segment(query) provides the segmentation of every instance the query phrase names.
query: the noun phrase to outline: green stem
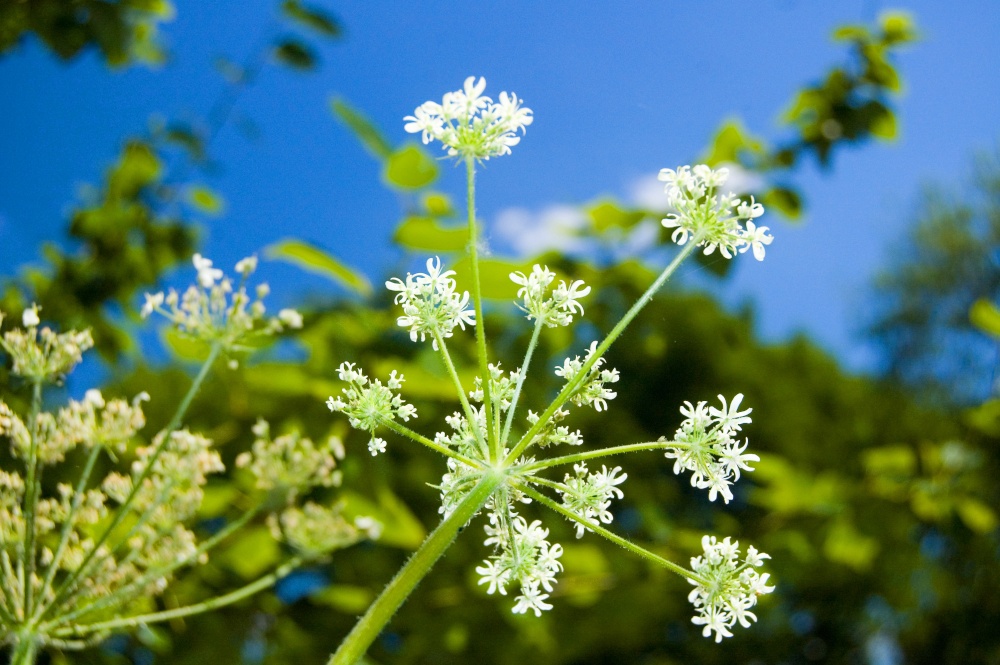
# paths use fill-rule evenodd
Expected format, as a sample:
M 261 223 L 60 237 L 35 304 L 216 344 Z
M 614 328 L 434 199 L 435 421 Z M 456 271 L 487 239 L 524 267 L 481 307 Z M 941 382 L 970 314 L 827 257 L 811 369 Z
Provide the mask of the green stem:
M 518 378 L 501 437 L 500 438 L 500 446 L 501 450 L 507 443 L 520 394 L 527 374 L 534 351 L 538 343 L 541 330 L 544 325 L 542 319 L 536 319 L 534 328 L 524 360 L 520 368 Z
M 420 547 L 400 570 L 351 631 L 328 661 L 328 665 L 355 665 L 364 655 L 369 647 L 409 595 L 453 542 L 457 534 L 481 508 L 494 491 L 504 482 L 505 476 L 501 473 L 493 471 L 486 474 L 483 478 L 425 540 Z
M 443 338 L 435 328 L 433 334 L 444 363 L 454 383 L 471 430 L 476 438 L 484 458 L 488 460 L 487 443 L 484 439 L 477 422 L 475 415 L 446 346 Z M 488 405 L 486 398 L 486 389 L 484 385 L 484 403 Z M 484 411 L 489 414 L 488 406 Z M 483 384 L 489 384 L 485 380 Z
M 8 625 L 15 625 L 24 619 L 23 609 L 20 604 L 21 600 L 17 593 L 19 581 L 6 550 L 0 550 L 0 569 L 2 569 L 2 578 L 0 578 L 0 591 L 3 595 L 2 611 Z
M 475 159 L 467 156 L 466 160 L 467 174 L 467 201 L 470 261 L 473 285 L 473 296 L 476 313 L 476 336 L 479 370 L 483 385 L 487 437 L 492 454 L 492 460 L 499 460 L 501 455 L 499 441 L 493 427 L 492 401 L 485 334 L 485 322 L 483 317 L 482 296 L 478 252 L 478 232 L 475 215 Z
M 146 462 L 146 466 L 135 481 L 126 499 L 118 509 L 112 521 L 76 570 L 66 578 L 57 590 L 54 598 L 48 609 L 56 607 L 80 577 L 88 573 L 96 555 L 114 531 L 124 520 L 140 488 L 151 473 L 156 461 L 172 435 L 179 427 L 194 397 L 197 393 L 222 349 L 221 342 L 214 342 L 209 353 L 198 374 L 165 429 L 160 443 L 154 450 Z
M 535 500 L 567 518 L 582 525 L 627 550 L 672 571 L 685 578 L 701 584 L 706 584 L 705 580 L 692 572 L 621 537 L 598 525 L 583 519 L 575 513 L 530 487 L 524 483 L 519 483 L 519 488 L 526 494 Z
M 382 424 L 399 434 L 415 441 L 441 454 L 455 459 L 473 468 L 482 468 L 482 463 L 479 461 L 456 452 L 423 436 L 402 424 L 390 419 L 382 419 Z
M 36 379 L 33 384 L 32 399 L 27 427 L 29 432 L 30 440 L 26 485 L 27 489 L 25 527 L 25 542 L 23 554 L 23 567 L 24 571 L 23 592 L 25 616 L 30 616 L 33 609 L 33 601 L 34 589 L 33 585 L 36 554 L 35 532 L 37 512 L 41 490 L 41 469 L 38 458 L 38 445 L 37 421 L 41 407 L 42 391 L 42 380 Z
M 554 414 L 577 390 L 595 363 L 600 359 L 615 340 L 623 333 L 625 329 L 681 264 L 695 249 L 700 238 L 696 236 L 683 247 L 681 251 L 626 313 L 583 365 L 571 381 L 567 382 L 562 390 L 506 458 L 505 463 L 509 465 L 520 456 Z
M 10 665 L 34 665 L 37 658 L 39 645 L 36 636 L 31 633 L 21 633 L 16 639 L 13 650 L 10 657 Z
M 230 605 L 272 586 L 299 566 L 306 558 L 297 556 L 292 558 L 269 574 L 230 593 L 194 605 L 153 613 L 76 626 L 71 626 L 55 632 L 56 636 L 66 636 L 82 633 L 104 632 L 121 628 L 132 628 L 147 624 L 172 620 L 202 613 Z
M 581 461 L 615 455 L 639 451 L 687 447 L 686 444 L 679 444 L 674 442 L 656 441 L 618 446 L 552 458 L 531 463 L 519 468 L 522 473 L 530 473 L 556 466 L 571 464 Z
M 244 526 L 260 513 L 265 503 L 260 503 L 247 511 L 237 519 L 228 524 L 211 537 L 202 542 L 194 552 L 165 566 L 149 570 L 128 584 L 107 595 L 99 597 L 96 601 L 78 608 L 46 624 L 42 624 L 41 628 L 46 629 L 72 621 L 80 616 L 131 600 L 133 591 L 143 588 L 154 579 L 168 575 L 180 568 L 196 560 Z
M 102 449 L 100 445 L 93 445 L 75 489 L 73 502 L 64 522 L 58 546 L 49 567 L 39 593 L 38 606 L 35 612 L 36 617 L 40 616 L 47 605 L 45 599 L 57 573 L 74 524 L 75 517 L 84 499 L 84 494 L 94 467 Z

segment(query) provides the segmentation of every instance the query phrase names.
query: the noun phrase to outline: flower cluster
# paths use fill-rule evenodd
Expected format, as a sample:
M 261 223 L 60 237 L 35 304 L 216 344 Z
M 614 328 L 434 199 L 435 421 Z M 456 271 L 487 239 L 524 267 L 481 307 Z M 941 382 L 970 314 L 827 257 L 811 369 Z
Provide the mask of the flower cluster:
M 256 438 L 251 451 L 241 453 L 236 459 L 237 467 L 249 469 L 256 479 L 256 488 L 269 491 L 276 489 L 287 491 L 291 500 L 299 491 L 319 486 L 339 486 L 342 478 L 341 472 L 336 469 L 336 457 L 344 458 L 344 450 L 339 438 L 332 437 L 327 450 L 318 448 L 311 440 L 294 431 L 272 439 L 269 423 L 260 418 L 252 429 Z
M 300 507 L 292 506 L 283 511 L 280 515 L 273 514 L 268 517 L 268 525 L 273 536 L 288 543 L 291 547 L 312 557 L 322 555 L 337 549 L 345 548 L 365 538 L 376 540 L 381 535 L 382 525 L 369 517 L 359 517 L 350 522 L 343 514 L 343 506 L 338 504 L 330 507 L 326 507 L 310 501 Z
M 499 407 L 501 412 L 505 412 L 510 408 L 517 384 L 520 378 L 520 370 L 514 370 L 507 375 L 500 369 L 499 364 L 491 364 L 487 365 L 490 373 L 490 392 L 491 398 Z M 482 379 L 477 376 L 474 380 L 474 389 L 469 392 L 470 399 L 482 403 L 485 398 Z
M 616 467 L 609 471 L 603 464 L 600 472 L 590 472 L 585 463 L 579 463 L 574 466 L 574 474 L 566 474 L 563 486 L 559 491 L 562 496 L 564 506 L 592 524 L 602 523 L 609 524 L 613 521 L 613 516 L 608 509 L 613 498 L 621 499 L 625 494 L 617 487 L 627 479 L 627 474 L 623 473 L 621 467 Z M 582 523 L 576 523 L 576 537 L 580 539 L 588 528 Z
M 213 262 L 199 254 L 194 254 L 192 261 L 197 273 L 197 283 L 180 294 L 174 289 L 145 295 L 145 302 L 141 310 L 142 317 L 147 317 L 155 311 L 164 315 L 185 335 L 210 343 L 219 343 L 227 351 L 242 351 L 257 338 L 269 336 L 288 328 L 302 328 L 303 322 L 301 314 L 292 309 L 283 309 L 274 317 L 267 317 L 263 299 L 270 291 L 266 284 L 257 285 L 254 300 L 249 295 L 245 281 L 255 271 L 257 264 L 256 256 L 240 260 L 234 268 L 242 276 L 237 288 L 221 269 L 213 267 Z
M 24 311 L 22 317 L 23 329 L 13 329 L 5 333 L 0 341 L 0 345 L 12 360 L 12 369 L 15 374 L 34 382 L 51 382 L 58 381 L 82 361 L 82 354 L 93 346 L 93 339 L 89 330 L 58 333 L 47 327 L 40 327 L 39 307 L 34 305 Z M 0 323 L 4 319 L 0 313 Z
M 143 391 L 130 402 L 116 398 L 106 402 L 98 389 L 87 390 L 83 401 L 70 400 L 68 404 L 56 413 L 40 412 L 35 419 L 34 432 L 30 431 L 25 422 L 0 399 L 0 435 L 10 438 L 12 453 L 24 461 L 28 459 L 33 439 L 36 443 L 35 453 L 40 464 L 54 464 L 62 461 L 68 452 L 79 446 L 90 447 L 103 447 L 118 453 L 124 452 L 126 444 L 146 422 L 140 405 L 150 397 Z
M 528 315 L 529 319 L 533 318 L 549 327 L 568 326 L 573 320 L 574 314 L 582 315 L 584 311 L 578 300 L 588 295 L 592 289 L 581 280 L 572 281 L 568 285 L 565 280 L 560 280 L 559 285 L 549 293 L 549 288 L 555 279 L 555 273 L 536 263 L 528 276 L 519 271 L 510 273 L 510 279 L 520 287 L 516 295 L 524 301 L 522 308 Z
M 486 85 L 485 78 L 467 77 L 461 90 L 446 93 L 440 104 L 432 101 L 425 102 L 415 110 L 414 115 L 405 117 L 405 132 L 422 134 L 422 140 L 425 145 L 432 140 L 440 141 L 450 156 L 487 160 L 491 157 L 509 154 L 510 148 L 520 142 L 519 130 L 523 135 L 526 126 L 530 125 L 533 119 L 531 110 L 520 105 L 522 101 L 513 93 L 501 92 L 497 104 L 489 97 L 482 95 Z
M 619 382 L 619 374 L 617 369 L 601 369 L 606 362 L 602 356 L 596 360 L 587 372 L 587 376 L 581 383 L 570 399 L 578 406 L 592 405 L 596 411 L 600 412 L 608 408 L 607 400 L 615 399 L 617 393 L 604 385 Z M 590 346 L 582 361 L 579 356 L 565 359 L 562 365 L 556 368 L 555 374 L 565 379 L 567 383 L 572 382 L 596 353 L 597 345 L 596 340 Z
M 701 401 L 694 405 L 687 401 L 680 411 L 686 418 L 681 424 L 665 454 L 667 458 L 675 460 L 673 472 L 678 475 L 683 470 L 692 471 L 691 484 L 696 488 L 709 490 L 709 498 L 712 502 L 719 494 L 727 504 L 733 497 L 730 487 L 739 478 L 741 470 L 752 471 L 748 463 L 760 461 L 758 455 L 745 453 L 748 443 L 745 439 L 742 446 L 736 436 L 741 430 L 743 425 L 751 422 L 750 414 L 752 409 L 738 411 L 744 395 L 738 393 L 729 404 L 722 395 L 718 396 L 722 404 L 721 408 L 707 407 L 707 402 Z
M 548 532 L 537 519 L 529 524 L 522 516 L 509 517 L 506 511 L 491 511 L 486 529 L 487 537 L 484 545 L 496 547 L 497 553 L 489 557 L 476 571 L 481 577 L 479 584 L 488 584 L 488 594 L 498 593 L 507 595 L 507 585 L 517 582 L 522 593 L 516 597 L 512 612 L 522 614 L 531 609 L 538 617 L 545 610 L 551 609 L 552 605 L 546 602 L 553 588 L 556 574 L 564 568 L 559 560 L 563 552 L 562 545 L 548 543 Z
M 470 299 L 468 292 L 457 293 L 453 270 L 442 271 L 440 259 L 434 258 L 427 261 L 427 273 L 408 273 L 405 282 L 396 277 L 386 282 L 386 287 L 390 290 L 396 292 L 395 303 L 402 306 L 404 314 L 396 320 L 399 326 L 410 329 L 410 336 L 413 341 L 424 341 L 429 335 L 436 350 L 440 339 L 451 337 L 456 326 L 464 330 L 466 325 L 475 326 L 475 311 L 468 308 Z
M 715 642 L 721 642 L 723 638 L 732 636 L 730 629 L 738 622 L 746 629 L 757 617 L 750 611 L 756 604 L 759 596 L 772 592 L 775 587 L 767 585 L 769 573 L 760 574 L 757 570 L 769 556 L 749 546 L 745 558 L 740 559 L 739 543 L 727 537 L 720 542 L 713 536 L 702 537 L 703 555 L 691 559 L 691 569 L 702 581 L 689 580 L 695 587 L 688 596 L 698 613 L 692 620 L 694 624 L 703 626 L 703 636 L 708 637 L 715 631 Z
M 763 206 L 751 196 L 749 201 L 741 200 L 732 194 L 720 195 L 718 191 L 728 178 L 728 168 L 714 170 L 705 165 L 683 166 L 676 169 L 662 169 L 657 178 L 666 183 L 665 188 L 670 204 L 676 211 L 661 221 L 665 228 L 673 228 L 672 241 L 683 246 L 692 236 L 699 246 L 704 247 L 704 254 L 709 255 L 717 249 L 727 259 L 751 249 L 757 260 L 764 260 L 765 246 L 773 242 L 768 227 L 758 226 L 753 220 L 764 214 Z
M 350 384 L 342 390 L 344 397 L 329 397 L 326 404 L 331 411 L 342 412 L 347 416 L 352 427 L 369 431 L 372 437 L 367 447 L 373 456 L 385 451 L 386 443 L 383 439 L 374 436 L 375 429 L 380 425 L 384 425 L 398 418 L 406 421 L 417 416 L 415 407 L 405 402 L 396 392 L 401 388 L 404 378 L 394 370 L 384 386 L 378 378 L 372 381 L 359 369 L 355 369 L 354 364 L 345 362 L 341 364 L 338 370 L 339 379 Z

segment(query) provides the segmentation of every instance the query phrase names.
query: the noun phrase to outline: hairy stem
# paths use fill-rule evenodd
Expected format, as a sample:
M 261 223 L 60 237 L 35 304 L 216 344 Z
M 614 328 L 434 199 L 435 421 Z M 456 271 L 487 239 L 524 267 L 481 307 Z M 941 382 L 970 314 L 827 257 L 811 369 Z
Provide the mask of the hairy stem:
M 36 662 L 39 646 L 36 636 L 32 633 L 28 632 L 26 633 L 19 633 L 15 639 L 14 646 L 10 658 L 10 665 L 32 665 Z
M 495 472 L 488 472 L 477 484 L 425 540 L 420 547 L 400 570 L 351 631 L 328 661 L 328 665 L 355 665 L 364 655 L 369 647 L 409 595 L 453 542 L 458 532 L 481 508 L 490 496 L 504 481 L 505 475 Z
M 230 593 L 210 599 L 194 605 L 158 612 L 69 627 L 55 632 L 54 635 L 67 636 L 87 632 L 103 632 L 116 629 L 137 627 L 146 624 L 172 620 L 202 613 L 233 604 L 273 585 L 298 567 L 306 558 L 297 556 L 290 559 L 272 572 Z
M 401 435 L 411 439 L 441 454 L 455 459 L 465 464 L 474 468 L 482 468 L 482 463 L 478 461 L 454 451 L 438 443 L 391 419 L 381 419 L 381 423 L 390 429 Z
M 525 483 L 519 483 L 519 488 L 528 496 L 567 518 L 584 526 L 589 530 L 595 532 L 627 550 L 668 569 L 687 579 L 692 580 L 701 584 L 706 584 L 705 580 L 691 571 L 621 537 L 598 525 L 590 522 L 582 518 L 575 513 L 530 487 Z
M 507 465 L 520 456 L 555 413 L 577 390 L 588 375 L 590 370 L 619 336 L 681 264 L 695 249 L 700 238 L 696 236 L 683 247 L 681 251 L 662 272 L 615 326 L 577 373 L 572 380 L 568 382 L 546 410 L 541 415 L 538 420 L 527 432 L 506 458 Z
M 500 440 L 500 446 L 501 450 L 507 443 L 520 394 L 527 374 L 534 351 L 538 343 L 541 330 L 544 325 L 542 319 L 536 319 L 534 328 L 524 360 L 520 368 L 518 378 Z
M 488 358 L 485 336 L 485 322 L 483 317 L 482 298 L 478 252 L 478 232 L 475 213 L 475 159 L 467 156 L 466 160 L 467 180 L 467 199 L 469 242 L 469 252 L 473 286 L 473 297 L 476 314 L 476 336 L 478 360 L 484 398 L 487 437 L 493 460 L 499 460 L 501 452 L 498 437 L 494 431 L 491 390 L 489 381 Z
M 42 398 L 42 384 L 40 379 L 34 379 L 31 406 L 27 425 L 30 437 L 30 445 L 27 465 L 26 492 L 25 541 L 22 562 L 24 573 L 23 586 L 24 610 L 25 616 L 30 616 L 33 609 L 33 584 L 36 561 L 35 542 L 36 519 L 41 490 L 41 468 L 38 458 L 38 439 L 37 424 Z
M 142 472 L 134 482 L 131 491 L 116 512 L 115 516 L 78 568 L 64 580 L 57 590 L 55 597 L 46 612 L 57 606 L 66 594 L 70 592 L 78 579 L 89 572 L 94 564 L 97 553 L 102 550 L 102 546 L 126 517 L 139 489 L 150 474 L 159 455 L 167 444 L 171 436 L 179 427 L 194 397 L 197 393 L 222 349 L 221 342 L 214 342 L 208 356 L 202 365 L 199 372 L 165 429 L 159 445 L 151 454 Z
M 562 465 L 573 464 L 581 461 L 615 455 L 648 450 L 655 450 L 686 447 L 686 444 L 679 444 L 674 442 L 660 441 L 653 441 L 612 447 L 580 453 L 546 459 L 528 464 L 519 469 L 525 473 L 529 473 L 548 468 Z
M 46 596 L 52 584 L 57 573 L 71 533 L 73 528 L 76 515 L 84 499 L 84 494 L 94 467 L 102 449 L 100 445 L 93 445 L 87 459 L 74 492 L 74 497 L 69 514 L 65 518 L 58 546 L 50 564 L 39 593 L 38 606 L 35 612 L 36 617 L 42 613 L 46 606 Z
M 435 328 L 433 334 L 444 363 L 454 383 L 471 430 L 475 435 L 482 454 L 485 460 L 489 458 L 488 454 L 487 441 L 483 439 L 483 435 L 476 423 L 475 415 L 446 346 L 443 338 Z M 484 411 L 489 414 L 488 406 Z M 484 396 L 487 394 L 484 387 Z

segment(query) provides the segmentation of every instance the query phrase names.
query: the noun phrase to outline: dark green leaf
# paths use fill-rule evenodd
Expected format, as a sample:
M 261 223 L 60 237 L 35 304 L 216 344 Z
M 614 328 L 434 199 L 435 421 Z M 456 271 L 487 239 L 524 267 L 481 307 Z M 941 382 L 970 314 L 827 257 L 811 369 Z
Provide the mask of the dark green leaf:
M 334 16 L 326 10 L 309 5 L 305 5 L 297 0 L 286 0 L 282 4 L 282 10 L 287 17 L 327 37 L 339 37 L 343 31 Z
M 792 220 L 797 220 L 801 218 L 802 212 L 802 203 L 800 195 L 795 191 L 789 188 L 781 187 L 775 187 L 764 194 L 762 201 L 765 208 L 771 208 L 775 209 L 786 217 Z
M 308 70 L 313 69 L 316 65 L 317 59 L 311 48 L 307 45 L 300 41 L 287 38 L 277 43 L 274 49 L 274 55 L 278 61 L 296 69 L 303 70 Z

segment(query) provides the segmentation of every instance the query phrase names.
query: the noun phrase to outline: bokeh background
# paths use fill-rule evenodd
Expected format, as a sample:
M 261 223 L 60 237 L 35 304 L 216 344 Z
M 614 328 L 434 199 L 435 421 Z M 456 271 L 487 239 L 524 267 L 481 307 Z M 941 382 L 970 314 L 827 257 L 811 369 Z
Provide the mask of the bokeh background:
M 578 423 L 591 446 L 672 434 L 680 402 L 742 392 L 756 412 L 750 442 L 763 460 L 728 507 L 710 504 L 656 456 L 628 468 L 627 496 L 614 522 L 622 533 L 680 561 L 696 553 L 702 532 L 732 535 L 772 554 L 777 591 L 759 607 L 759 624 L 718 646 L 703 638 L 689 620 L 685 583 L 590 536 L 576 542 L 568 525 L 546 518 L 568 549 L 555 610 L 539 620 L 515 616 L 476 586 L 472 563 L 486 555 L 472 527 L 406 605 L 370 654 L 373 663 L 1000 663 L 996 471 L 1000 408 L 993 400 L 997 358 L 1000 214 L 997 138 L 1000 15 L 993 4 L 766 1 L 753 3 L 443 3 L 18 0 L 0 6 L 0 269 L 5 313 L 38 301 L 48 322 L 94 328 L 99 350 L 66 385 L 71 395 L 99 383 L 111 392 L 149 391 L 164 410 L 183 391 L 192 351 L 137 319 L 141 291 L 189 281 L 188 258 L 197 250 L 224 265 L 258 252 L 276 304 L 305 310 L 307 328 L 236 371 L 219 374 L 195 407 L 193 422 L 211 433 L 229 460 L 247 447 L 256 416 L 318 436 L 342 430 L 350 445 L 344 491 L 388 524 L 383 541 L 339 553 L 240 607 L 107 643 L 84 653 L 47 655 L 56 663 L 320 662 L 435 521 L 439 460 L 400 444 L 374 462 L 323 406 L 341 360 L 360 361 L 377 373 L 401 367 L 425 428 L 454 409 L 441 368 L 397 330 L 381 282 L 437 254 L 461 265 L 464 174 L 402 131 L 402 116 L 474 75 L 487 77 L 489 94 L 513 89 L 536 114 L 515 154 L 485 163 L 478 180 L 495 351 L 510 364 L 521 358 L 527 327 L 505 303 L 507 271 L 538 261 L 595 284 L 587 327 L 545 340 L 542 356 L 549 365 L 607 330 L 673 251 L 658 224 L 666 204 L 654 176 L 660 168 L 702 161 L 731 168 L 733 189 L 764 201 L 775 240 L 764 261 L 692 261 L 634 325 L 609 360 L 623 372 L 620 394 L 607 416 Z M 252 577 L 281 558 L 280 548 L 249 537 L 186 579 L 179 597 L 197 598 Z M 536 385 L 529 397 L 540 404 L 555 383 Z

